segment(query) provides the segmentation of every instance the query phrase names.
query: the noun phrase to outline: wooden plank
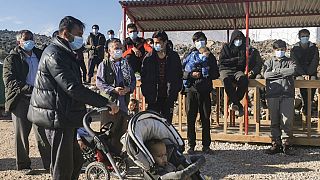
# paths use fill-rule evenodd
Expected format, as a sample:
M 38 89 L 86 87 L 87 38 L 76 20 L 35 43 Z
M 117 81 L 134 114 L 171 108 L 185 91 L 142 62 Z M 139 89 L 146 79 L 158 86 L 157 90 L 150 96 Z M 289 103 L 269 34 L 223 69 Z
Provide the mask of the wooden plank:
M 225 135 L 227 133 L 228 119 L 228 98 L 226 93 L 224 89 L 224 123 L 223 128 L 224 126 L 224 131 Z
M 255 120 L 256 126 L 256 135 L 259 136 L 260 132 L 260 95 L 259 88 L 255 87 L 254 90 L 254 97 L 253 108 L 254 106 L 253 113 L 253 119 Z
M 216 99 L 216 122 L 218 126 L 219 124 L 219 122 L 220 118 L 219 120 L 220 116 L 220 89 L 218 86 L 216 89 L 216 96 L 217 94 Z
M 320 88 L 318 88 L 318 106 L 317 111 L 318 109 L 318 126 L 317 129 L 319 133 L 320 131 Z
M 307 97 L 308 101 L 307 106 L 308 109 L 307 114 L 307 131 L 308 137 L 310 137 L 311 127 L 311 102 L 312 104 L 311 97 L 311 88 L 308 88 L 307 91 Z
M 183 94 L 179 93 L 178 98 L 178 118 L 179 130 L 181 133 L 182 129 L 182 95 Z

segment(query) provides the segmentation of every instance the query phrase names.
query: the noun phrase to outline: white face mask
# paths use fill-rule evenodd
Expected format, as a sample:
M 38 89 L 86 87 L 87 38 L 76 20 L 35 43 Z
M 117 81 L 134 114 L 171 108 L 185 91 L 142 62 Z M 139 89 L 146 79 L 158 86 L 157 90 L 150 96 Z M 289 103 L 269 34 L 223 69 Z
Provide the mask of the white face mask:
M 285 56 L 285 51 L 284 51 L 278 50 L 280 51 L 275 51 L 275 55 L 277 58 L 281 58 Z
M 302 37 L 301 36 L 300 41 L 302 44 L 307 44 L 309 41 L 309 37 Z
M 96 34 L 98 33 L 98 29 L 94 29 L 92 30 L 93 34 L 97 35 Z
M 238 39 L 234 40 L 234 44 L 237 48 L 238 47 L 242 45 L 242 40 L 241 39 Z
M 204 48 L 206 46 L 206 42 L 204 41 L 197 41 L 195 42 L 195 46 L 199 51 L 200 48 Z
M 115 38 L 114 37 L 114 35 L 110 34 L 108 35 L 109 39 Z

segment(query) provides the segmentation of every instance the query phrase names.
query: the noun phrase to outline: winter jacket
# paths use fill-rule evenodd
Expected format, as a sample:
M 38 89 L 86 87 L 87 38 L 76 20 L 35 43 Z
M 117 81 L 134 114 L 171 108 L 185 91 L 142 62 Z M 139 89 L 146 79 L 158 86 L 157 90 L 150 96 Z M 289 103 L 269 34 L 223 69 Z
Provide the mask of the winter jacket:
M 141 76 L 141 89 L 147 103 L 156 103 L 158 96 L 159 74 L 160 74 L 159 69 L 159 64 L 157 60 L 157 52 L 148 53 L 142 63 Z M 179 55 L 173 50 L 167 48 L 166 62 L 165 71 L 165 76 L 167 83 L 167 97 L 169 101 L 173 101 L 177 100 L 178 94 L 182 87 L 182 66 Z
M 237 30 L 234 30 L 231 36 L 230 43 L 224 44 L 220 54 L 219 61 L 219 70 L 229 70 L 233 72 L 240 71 L 244 72 L 245 71 L 246 63 L 246 49 L 245 45 L 246 39 L 244 35 L 241 31 Z M 241 36 L 242 38 L 242 43 L 243 44 L 238 47 L 234 46 L 234 41 L 237 36 Z
M 296 43 L 292 49 L 291 48 L 290 56 L 295 62 L 297 70 L 296 70 L 297 75 L 317 75 L 317 68 L 319 64 L 319 52 L 317 46 L 313 43 L 309 43 L 309 47 L 305 49 L 301 47 L 300 43 Z
M 26 56 L 21 47 L 17 46 L 12 50 L 11 51 L 9 55 L 5 58 L 3 66 L 3 78 L 5 89 L 5 107 L 6 111 L 12 111 L 16 106 L 20 99 L 26 94 L 31 94 L 32 92 L 33 87 L 27 84 L 26 81 L 27 76 L 29 71 L 29 66 L 25 59 L 26 59 Z M 43 51 L 37 48 L 33 48 L 32 50 L 36 57 L 40 60 L 42 52 Z
M 253 73 L 252 77 L 248 77 L 250 78 L 254 78 L 259 74 L 261 73 L 262 68 L 263 64 L 259 51 L 255 48 L 251 47 L 249 50 L 249 62 L 248 69 L 249 67 L 249 72 L 251 71 Z
M 70 48 L 68 42 L 57 36 L 50 45 L 44 51 L 40 61 L 34 87 L 31 98 L 28 114 L 28 119 L 37 125 L 47 128 L 73 128 L 82 126 L 82 119 L 86 111 L 85 103 L 96 107 L 102 107 L 107 105 L 108 100 L 102 96 L 90 90 L 82 85 L 80 69 L 77 63 L 77 60 L 73 52 Z
M 264 64 L 264 71 L 263 69 L 265 80 L 266 78 L 266 98 L 276 98 L 283 97 L 294 98 L 295 93 L 294 80 L 294 76 L 296 68 L 296 66 L 293 60 L 285 56 L 279 60 L 274 59 L 266 61 Z
M 89 58 L 97 57 L 102 60 L 104 57 L 104 53 L 105 47 L 104 47 L 106 43 L 106 39 L 104 35 L 100 33 L 99 33 L 96 35 L 95 35 L 92 33 L 90 33 L 90 35 L 88 37 L 85 48 L 89 51 Z
M 199 63 L 194 64 L 191 68 L 193 70 L 189 71 L 187 67 L 192 64 L 196 61 L 195 58 L 199 58 L 199 51 L 195 48 L 193 48 L 183 61 L 183 71 L 184 87 L 186 92 L 191 91 L 205 92 L 209 92 L 211 91 L 213 86 L 212 81 L 213 80 L 218 78 L 219 76 L 219 72 L 216 59 L 214 55 L 210 52 L 209 57 L 201 57 L 205 59 L 206 60 Z M 198 79 L 195 79 L 191 76 L 192 72 L 201 72 L 202 76 Z M 206 71 L 207 70 L 208 77 L 204 77 L 203 74 L 207 74 L 206 73 L 202 71 Z

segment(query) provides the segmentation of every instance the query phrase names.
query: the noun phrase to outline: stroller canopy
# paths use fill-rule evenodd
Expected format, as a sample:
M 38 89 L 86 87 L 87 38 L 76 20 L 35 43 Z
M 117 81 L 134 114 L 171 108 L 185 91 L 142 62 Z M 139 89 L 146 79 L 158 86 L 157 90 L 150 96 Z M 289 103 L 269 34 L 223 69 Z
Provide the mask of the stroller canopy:
M 184 142 L 180 135 L 177 131 L 172 125 L 168 123 L 166 119 L 159 115 L 159 114 L 152 111 L 145 111 L 137 114 L 129 121 L 128 132 L 124 135 L 124 139 L 122 141 L 127 152 L 130 158 L 139 166 L 145 170 L 150 170 L 150 168 L 154 166 L 155 161 L 149 151 L 146 147 L 144 143 L 145 142 L 152 139 L 165 139 L 179 147 L 184 147 Z

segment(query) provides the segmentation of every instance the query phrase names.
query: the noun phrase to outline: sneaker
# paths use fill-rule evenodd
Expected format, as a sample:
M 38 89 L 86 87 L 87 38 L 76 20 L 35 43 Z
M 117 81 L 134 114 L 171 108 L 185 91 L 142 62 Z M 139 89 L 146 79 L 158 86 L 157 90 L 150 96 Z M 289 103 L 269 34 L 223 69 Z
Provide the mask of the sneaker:
M 202 152 L 204 152 L 206 154 L 212 154 L 213 152 L 212 148 L 211 150 L 209 146 L 205 146 L 202 148 Z
M 194 152 L 195 147 L 191 147 L 187 150 L 187 154 L 191 155 L 196 153 L 195 152 L 195 150 Z
M 235 114 L 236 116 L 241 117 L 244 115 L 244 109 L 242 105 L 240 104 L 237 106 L 239 107 L 238 114 Z
M 35 171 L 30 168 L 26 168 L 28 169 L 22 169 L 18 171 L 25 175 L 35 175 Z
M 271 155 L 278 154 L 276 153 L 281 153 L 283 152 L 281 144 L 277 143 L 273 141 L 272 144 L 272 146 L 268 149 L 265 150 L 265 153 Z
M 282 146 L 283 150 L 283 153 L 287 155 L 292 156 L 294 155 L 294 151 L 292 147 L 293 146 L 291 146 L 288 144 L 284 143 Z
M 237 105 L 233 103 L 230 104 L 230 109 L 236 112 L 240 110 L 239 109 L 238 105 Z

